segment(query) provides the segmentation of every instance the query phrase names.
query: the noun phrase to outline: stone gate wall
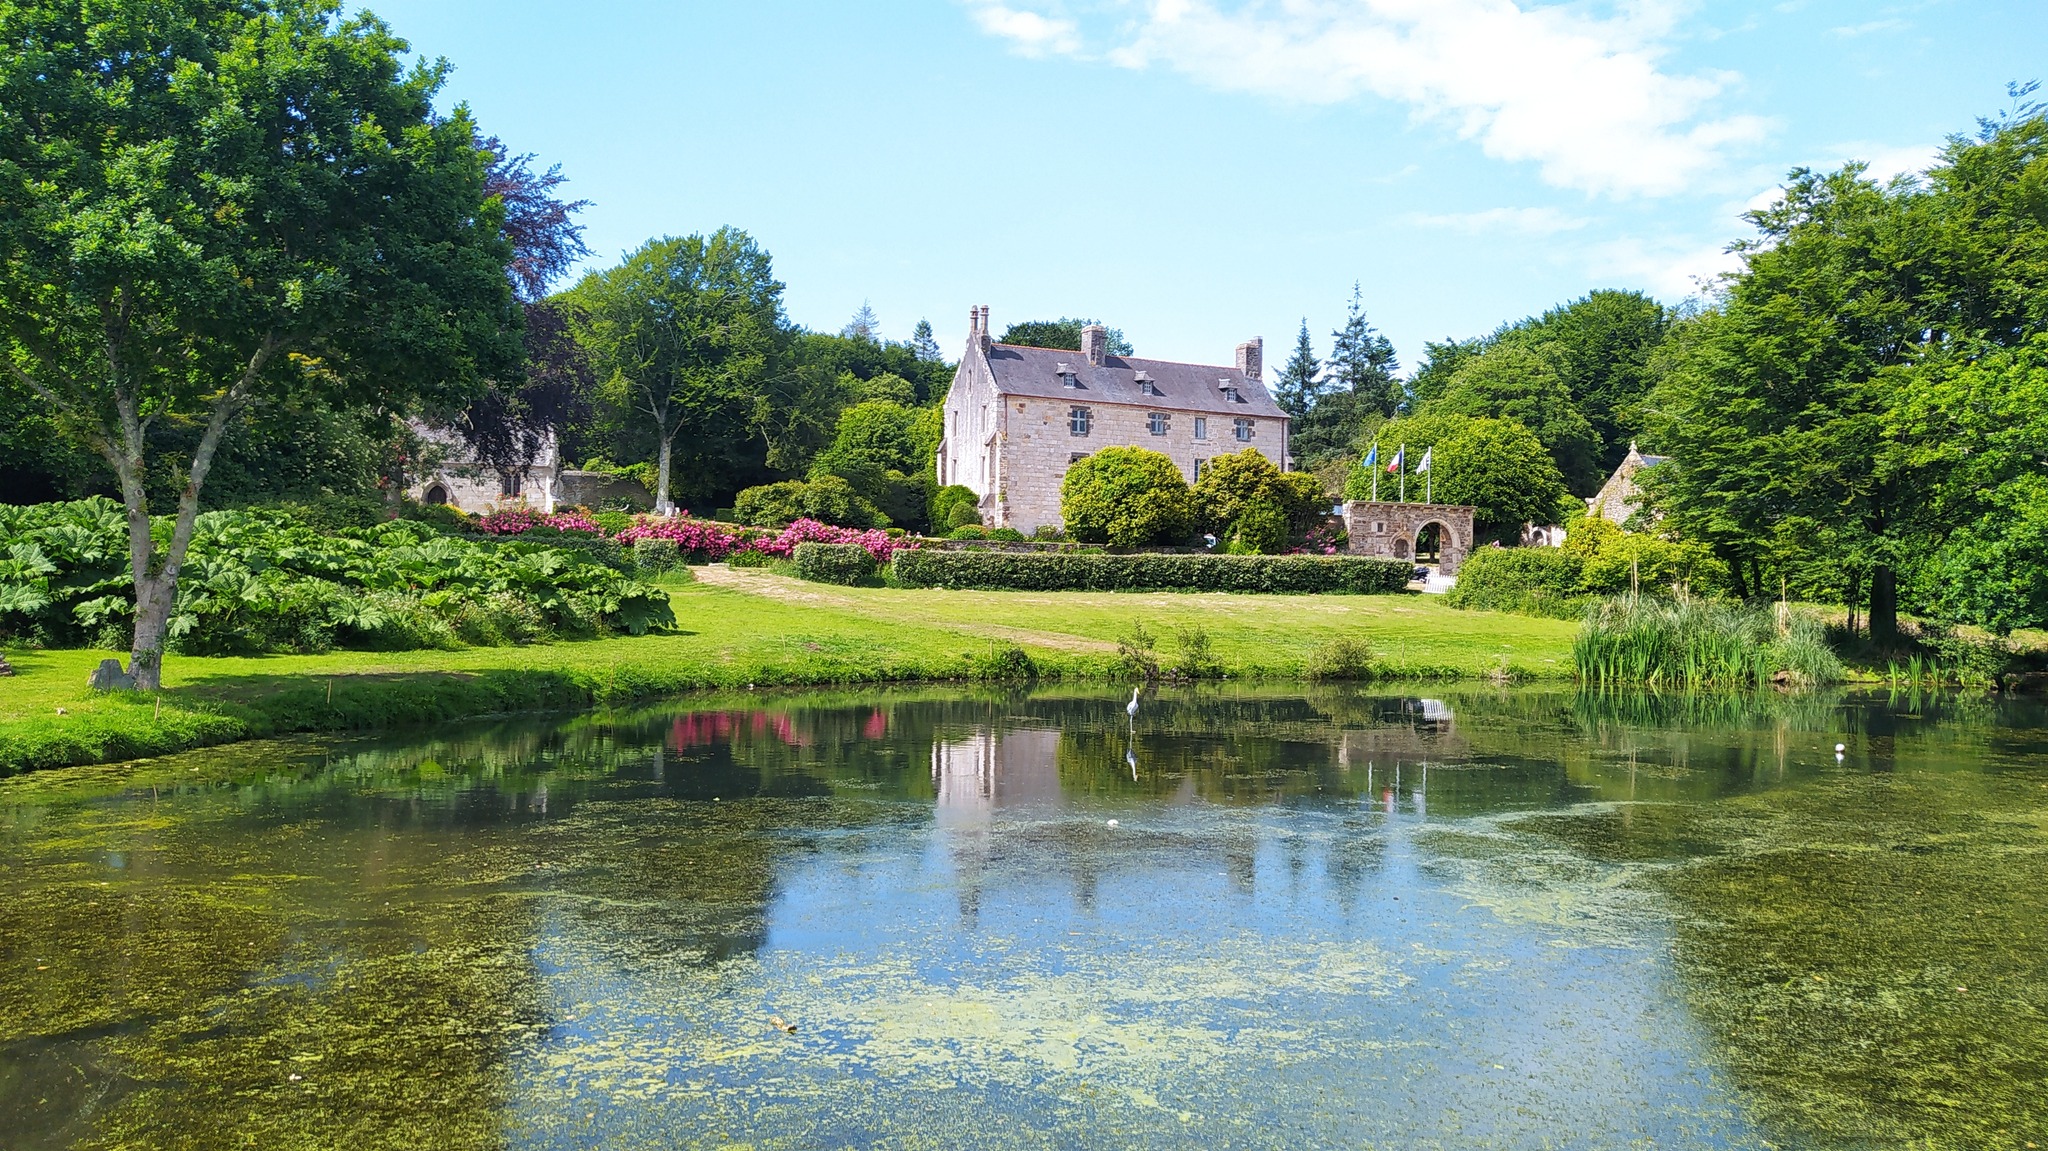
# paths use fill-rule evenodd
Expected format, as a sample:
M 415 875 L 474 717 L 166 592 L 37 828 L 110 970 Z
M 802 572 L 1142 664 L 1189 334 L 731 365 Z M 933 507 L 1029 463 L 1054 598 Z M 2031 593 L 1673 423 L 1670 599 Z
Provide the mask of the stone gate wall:
M 1435 523 L 1441 526 L 1438 570 L 1445 576 L 1455 575 L 1474 545 L 1474 506 L 1386 501 L 1347 501 L 1343 507 L 1350 554 L 1413 561 L 1417 535 L 1428 524 Z

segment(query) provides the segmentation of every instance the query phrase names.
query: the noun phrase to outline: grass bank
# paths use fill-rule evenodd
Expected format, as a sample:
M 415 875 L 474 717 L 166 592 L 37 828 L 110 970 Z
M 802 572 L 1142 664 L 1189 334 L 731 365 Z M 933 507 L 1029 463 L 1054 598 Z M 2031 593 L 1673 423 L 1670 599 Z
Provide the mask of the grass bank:
M 1160 637 L 1160 653 L 1170 661 L 1179 629 L 1203 628 L 1220 671 L 1238 679 L 1302 679 L 1318 649 L 1343 635 L 1369 643 L 1374 676 L 1410 678 L 1568 678 L 1574 625 L 1563 621 L 1451 610 L 1434 597 L 961 591 L 854 588 L 809 584 L 765 571 L 699 568 L 700 582 L 669 588 L 679 627 L 667 634 L 528 646 L 411 652 L 167 659 L 162 696 L 99 696 L 84 689 L 90 668 L 112 653 L 93 651 L 8 651 L 17 676 L 0 680 L 0 776 L 46 767 L 105 762 L 285 733 L 377 730 L 514 711 L 569 710 L 704 689 L 1004 678 L 1018 667 L 1009 649 L 1022 649 L 1041 678 L 1089 681 L 1123 677 L 1116 641 L 1138 621 Z

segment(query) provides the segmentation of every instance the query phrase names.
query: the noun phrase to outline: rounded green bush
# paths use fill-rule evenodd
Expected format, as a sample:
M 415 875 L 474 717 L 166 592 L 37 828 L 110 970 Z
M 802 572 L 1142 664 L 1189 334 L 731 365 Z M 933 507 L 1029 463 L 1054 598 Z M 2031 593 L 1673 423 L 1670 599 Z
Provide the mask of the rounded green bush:
M 1165 454 L 1134 447 L 1105 447 L 1070 466 L 1062 483 L 1061 511 L 1067 532 L 1080 541 L 1126 546 L 1182 542 L 1192 533 L 1196 520 L 1193 496 L 1178 467 Z

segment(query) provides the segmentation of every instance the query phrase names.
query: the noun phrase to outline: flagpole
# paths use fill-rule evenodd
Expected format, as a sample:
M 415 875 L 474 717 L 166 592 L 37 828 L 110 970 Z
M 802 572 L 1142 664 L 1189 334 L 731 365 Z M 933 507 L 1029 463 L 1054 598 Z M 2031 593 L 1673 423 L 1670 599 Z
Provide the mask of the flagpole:
M 1405 460 L 1405 441 L 1397 453 L 1397 461 L 1400 467 L 1400 479 L 1399 484 L 1400 502 L 1405 503 L 1405 480 L 1407 472 Z
M 1378 503 L 1378 477 L 1380 469 L 1377 462 L 1376 441 L 1370 454 L 1371 462 L 1370 469 L 1372 476 L 1372 501 Z

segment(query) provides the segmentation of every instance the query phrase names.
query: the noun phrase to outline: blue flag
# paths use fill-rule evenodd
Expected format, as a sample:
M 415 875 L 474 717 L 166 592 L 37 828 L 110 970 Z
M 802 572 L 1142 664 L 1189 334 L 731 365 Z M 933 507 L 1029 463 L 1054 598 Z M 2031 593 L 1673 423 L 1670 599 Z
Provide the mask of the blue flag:
M 1370 449 L 1363 460 L 1363 467 L 1370 468 L 1376 466 L 1378 460 L 1377 451 L 1377 444 L 1375 443 Z

